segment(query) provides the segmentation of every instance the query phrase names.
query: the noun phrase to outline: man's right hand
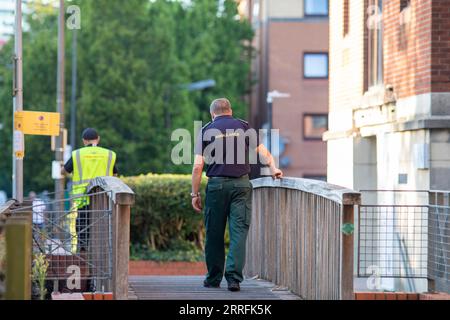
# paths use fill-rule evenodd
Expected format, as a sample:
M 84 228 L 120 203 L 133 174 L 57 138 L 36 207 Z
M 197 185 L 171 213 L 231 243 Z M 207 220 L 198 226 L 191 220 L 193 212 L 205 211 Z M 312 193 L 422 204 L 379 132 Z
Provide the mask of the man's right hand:
M 202 203 L 200 195 L 192 198 L 192 206 L 193 208 L 196 212 L 201 213 L 202 211 Z
M 273 157 L 271 154 L 263 144 L 261 144 L 254 150 L 265 159 L 265 163 L 269 166 L 271 173 L 272 178 L 275 179 L 281 179 L 283 176 L 283 172 L 275 166 Z
M 279 179 L 283 178 L 283 172 L 279 169 L 275 167 L 272 167 L 271 170 L 272 178 L 275 179 Z

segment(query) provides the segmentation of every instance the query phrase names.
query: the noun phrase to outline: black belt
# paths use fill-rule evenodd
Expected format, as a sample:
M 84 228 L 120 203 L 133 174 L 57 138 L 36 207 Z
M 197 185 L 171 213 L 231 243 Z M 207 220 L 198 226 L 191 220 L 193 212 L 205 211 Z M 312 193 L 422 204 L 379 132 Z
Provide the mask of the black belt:
M 245 175 L 244 175 L 240 177 L 233 177 L 219 176 L 207 177 L 210 179 L 249 179 L 249 175 L 247 174 Z

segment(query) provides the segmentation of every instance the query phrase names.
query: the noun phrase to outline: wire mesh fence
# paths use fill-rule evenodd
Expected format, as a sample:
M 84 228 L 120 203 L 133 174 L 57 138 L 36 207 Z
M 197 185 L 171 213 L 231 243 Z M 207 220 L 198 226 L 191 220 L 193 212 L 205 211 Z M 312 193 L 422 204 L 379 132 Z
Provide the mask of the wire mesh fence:
M 437 291 L 450 293 L 450 191 L 416 191 L 377 190 L 379 191 L 362 191 L 362 203 L 359 207 L 357 228 L 358 232 L 358 277 L 368 277 L 375 274 L 379 277 L 392 278 L 428 278 L 428 289 Z
M 427 255 L 428 221 L 428 206 L 390 205 L 361 205 L 359 209 L 358 228 L 358 277 L 368 277 L 375 273 L 380 277 L 398 278 L 396 277 L 427 278 Z
M 430 279 L 434 281 L 434 287 L 433 289 L 437 291 L 450 292 L 450 191 L 439 192 L 430 192 L 429 221 L 429 241 L 428 245 L 429 249 L 428 262 L 428 275 Z
M 51 200 L 35 197 L 29 200 L 30 205 L 13 211 L 12 213 L 27 212 L 32 212 L 33 219 L 33 254 L 44 254 L 48 263 L 46 280 L 67 280 L 64 284 L 68 289 L 74 289 L 93 290 L 102 289 L 112 277 L 112 206 L 110 198 L 105 190 L 88 195 L 82 195 L 66 198 L 62 200 Z

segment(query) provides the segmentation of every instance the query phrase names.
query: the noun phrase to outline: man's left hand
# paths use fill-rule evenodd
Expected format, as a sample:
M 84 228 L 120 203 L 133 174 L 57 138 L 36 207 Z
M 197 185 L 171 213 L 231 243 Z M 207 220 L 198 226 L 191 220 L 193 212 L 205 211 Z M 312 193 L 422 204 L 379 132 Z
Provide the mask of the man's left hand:
M 192 206 L 195 211 L 199 213 L 201 213 L 202 209 L 202 203 L 200 195 L 192 198 Z

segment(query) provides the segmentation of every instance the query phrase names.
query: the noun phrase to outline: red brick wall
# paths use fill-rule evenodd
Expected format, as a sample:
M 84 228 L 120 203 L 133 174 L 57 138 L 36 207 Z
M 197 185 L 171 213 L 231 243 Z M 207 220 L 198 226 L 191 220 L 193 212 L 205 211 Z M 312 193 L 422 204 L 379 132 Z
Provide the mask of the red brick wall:
M 384 29 L 384 56 L 385 60 L 384 67 L 385 84 L 393 84 L 398 98 L 400 98 L 432 92 L 450 92 L 450 0 L 411 0 L 409 16 L 406 11 L 400 12 L 400 0 L 386 1 L 383 13 Z M 402 19 L 406 20 L 401 24 Z
M 292 162 L 289 168 L 283 169 L 284 175 L 289 176 L 301 177 L 305 175 L 326 175 L 326 144 L 321 141 L 309 141 L 303 139 L 303 114 L 308 113 L 319 113 L 328 114 L 328 79 L 304 79 L 303 74 L 303 56 L 305 52 L 323 52 L 328 53 L 328 39 L 329 25 L 327 20 L 320 22 L 271 22 L 269 29 L 269 91 L 274 90 L 290 93 L 290 98 L 284 99 L 275 99 L 273 105 L 273 127 L 280 130 L 280 135 L 289 139 L 284 156 L 288 156 Z
M 385 85 L 389 84 L 393 85 L 398 98 L 406 97 L 431 92 L 431 42 L 432 1 L 433 5 L 437 0 L 423 0 L 419 1 L 415 0 L 411 1 L 409 16 L 408 18 L 407 11 L 400 11 L 400 0 L 385 1 L 385 6 L 383 11 L 384 33 L 384 71 Z M 402 16 L 405 21 L 401 24 Z
M 401 10 L 401 0 L 384 1 L 383 17 L 384 35 L 384 85 L 393 85 L 396 95 L 399 99 L 432 92 L 450 92 L 450 0 L 411 0 L 409 6 Z M 368 30 L 367 25 L 369 0 L 349 0 L 349 33 L 347 37 L 343 37 L 342 31 L 344 27 L 344 1 L 330 2 L 330 115 L 330 131 L 344 131 L 352 128 L 350 109 L 358 107 L 362 96 L 367 89 L 368 71 Z M 348 116 L 335 116 L 344 112 L 348 112 Z
M 450 300 L 450 295 L 445 293 L 426 293 L 420 294 L 416 293 L 394 292 L 355 292 L 354 295 L 355 300 Z
M 206 275 L 206 266 L 204 262 L 167 262 L 145 261 L 129 261 L 129 275 L 180 275 Z
M 345 37 L 349 32 L 349 11 L 349 1 L 351 0 L 344 0 L 343 9 L 343 36 Z
M 419 300 L 419 294 L 415 293 L 390 292 L 356 292 L 355 294 L 354 292 L 355 300 Z
M 432 80 L 432 92 L 450 92 L 450 1 L 446 0 L 433 0 L 432 13 L 432 45 L 433 49 L 432 56 L 432 68 L 431 72 Z

